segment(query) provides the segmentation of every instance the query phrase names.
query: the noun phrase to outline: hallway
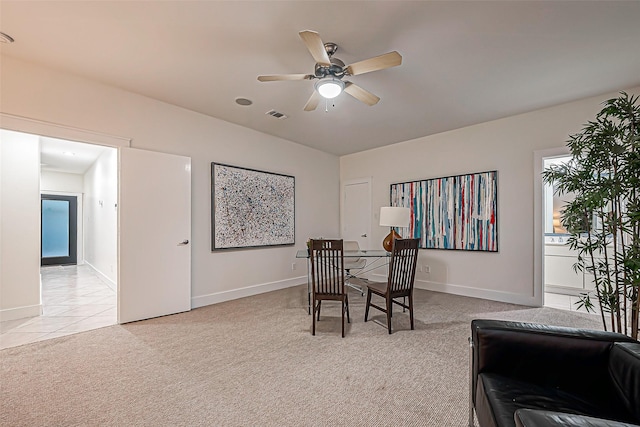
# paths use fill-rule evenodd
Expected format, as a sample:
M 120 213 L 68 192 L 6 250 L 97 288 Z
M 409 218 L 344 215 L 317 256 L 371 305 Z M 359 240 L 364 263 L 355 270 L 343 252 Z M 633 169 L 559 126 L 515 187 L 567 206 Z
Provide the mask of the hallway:
M 112 325 L 117 324 L 117 303 L 116 292 L 108 286 L 95 272 L 92 268 L 86 265 L 41 267 L 43 312 L 42 316 L 0 322 L 0 349 L 8 348 Z

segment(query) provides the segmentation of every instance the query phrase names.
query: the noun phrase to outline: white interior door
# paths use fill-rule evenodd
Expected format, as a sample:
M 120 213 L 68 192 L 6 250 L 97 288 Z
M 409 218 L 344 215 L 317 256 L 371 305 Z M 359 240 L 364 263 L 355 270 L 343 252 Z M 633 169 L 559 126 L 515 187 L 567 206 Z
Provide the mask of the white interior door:
M 372 249 L 370 242 L 371 226 L 371 188 L 369 180 L 360 180 L 356 181 L 346 182 L 343 188 L 343 213 L 342 236 L 343 240 L 353 240 L 358 241 L 361 249 Z
M 189 242 L 191 238 L 191 159 L 187 157 L 121 147 L 119 162 L 119 236 L 118 320 L 119 324 L 191 310 L 191 251 Z

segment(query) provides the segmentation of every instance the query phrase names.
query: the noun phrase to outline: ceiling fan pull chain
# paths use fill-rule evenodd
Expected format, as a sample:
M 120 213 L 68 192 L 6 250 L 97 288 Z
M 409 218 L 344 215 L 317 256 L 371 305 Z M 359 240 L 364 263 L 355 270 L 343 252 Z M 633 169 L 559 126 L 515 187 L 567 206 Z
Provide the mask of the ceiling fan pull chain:
M 328 113 L 328 99 L 325 99 L 325 112 Z

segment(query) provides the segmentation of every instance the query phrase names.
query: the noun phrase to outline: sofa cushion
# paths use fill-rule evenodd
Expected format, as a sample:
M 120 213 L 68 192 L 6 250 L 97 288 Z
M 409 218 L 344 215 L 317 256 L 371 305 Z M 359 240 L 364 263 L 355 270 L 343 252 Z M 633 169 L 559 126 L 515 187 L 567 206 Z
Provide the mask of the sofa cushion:
M 556 387 L 543 386 L 493 373 L 484 373 L 479 375 L 478 386 L 476 393 L 476 412 L 481 426 L 492 425 L 485 420 L 494 419 L 497 427 L 515 426 L 514 414 L 517 409 L 537 409 L 583 415 L 626 422 L 633 422 L 634 418 L 617 400 L 601 401 L 593 401 L 574 393 L 568 392 Z
M 516 427 L 609 427 L 640 427 L 635 424 L 631 424 L 580 415 L 571 414 L 548 411 L 540 410 L 520 409 L 515 412 L 514 418 Z

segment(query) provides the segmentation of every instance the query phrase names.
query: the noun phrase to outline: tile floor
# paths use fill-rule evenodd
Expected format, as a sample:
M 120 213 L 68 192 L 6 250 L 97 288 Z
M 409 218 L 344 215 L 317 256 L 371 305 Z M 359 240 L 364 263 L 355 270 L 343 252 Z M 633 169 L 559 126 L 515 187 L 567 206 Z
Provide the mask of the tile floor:
M 546 307 L 565 310 L 583 312 L 588 312 L 586 309 L 576 307 L 579 300 L 579 295 L 570 295 L 558 293 L 545 292 L 544 305 Z M 596 306 L 596 312 L 590 312 L 592 314 L 599 314 L 599 309 L 596 296 L 592 296 L 591 300 Z
M 117 307 L 116 292 L 112 289 L 87 265 L 78 266 L 53 266 L 41 268 L 43 314 L 40 316 L 0 322 L 0 349 L 7 348 L 112 325 L 117 324 Z

